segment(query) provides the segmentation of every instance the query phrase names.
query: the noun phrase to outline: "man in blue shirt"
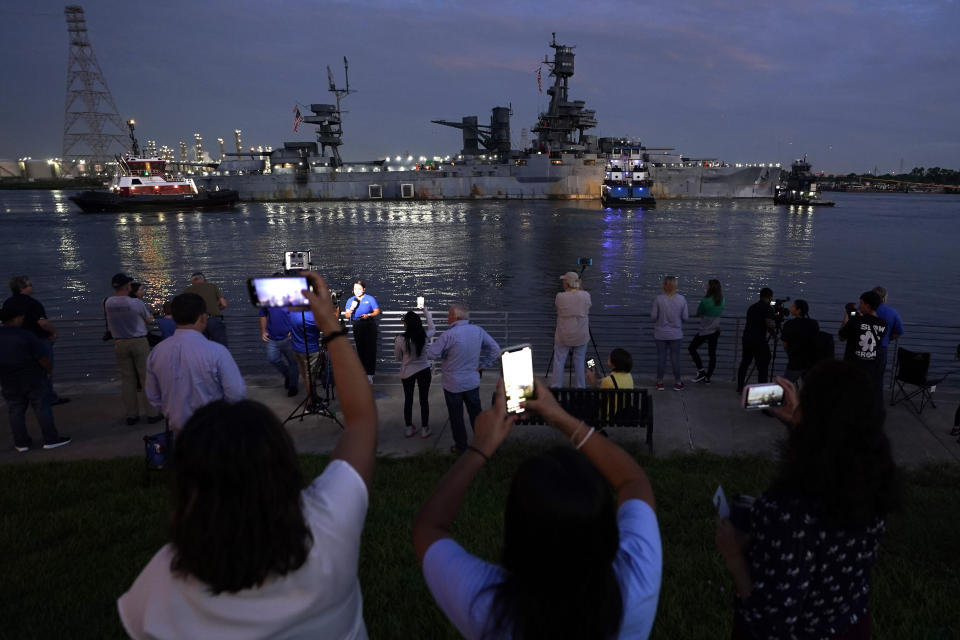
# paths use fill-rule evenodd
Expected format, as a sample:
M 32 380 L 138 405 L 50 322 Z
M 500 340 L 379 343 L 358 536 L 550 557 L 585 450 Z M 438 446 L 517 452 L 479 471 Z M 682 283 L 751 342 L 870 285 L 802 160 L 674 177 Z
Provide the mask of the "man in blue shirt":
M 284 384 L 288 397 L 296 396 L 298 392 L 298 365 L 296 356 L 292 346 L 291 327 L 288 309 L 280 307 L 261 307 L 259 311 L 259 322 L 261 337 L 266 346 L 267 357 L 269 362 L 284 376 Z
M 476 417 L 481 411 L 479 391 L 480 369 L 491 365 L 499 358 L 500 347 L 487 332 L 478 326 L 469 324 L 469 310 L 461 305 L 451 305 L 448 314 L 449 328 L 426 348 L 427 359 L 441 359 L 442 384 L 455 444 L 450 450 L 455 453 L 461 453 L 467 449 L 468 443 L 463 417 L 463 406 L 466 405 L 472 429 Z
M 151 352 L 147 361 L 147 379 L 145 389 L 149 401 L 166 416 L 171 429 L 179 431 L 198 408 L 220 399 L 236 402 L 246 398 L 245 383 L 235 362 L 225 346 L 206 338 L 203 334 L 207 322 L 206 305 L 198 294 L 184 293 L 175 297 L 171 304 L 173 318 L 177 325 L 174 335 L 160 342 Z
M 354 296 L 348 299 L 345 306 L 344 315 L 351 320 L 355 345 L 360 359 L 367 374 L 368 380 L 372 385 L 376 366 L 378 332 L 375 318 L 381 313 L 378 303 L 373 296 L 365 293 L 365 281 L 359 280 L 353 284 Z
M 7 405 L 8 416 L 16 450 L 21 453 L 28 451 L 32 444 L 26 426 L 26 410 L 29 404 L 32 408 L 42 431 L 44 449 L 53 449 L 71 442 L 70 438 L 59 434 L 55 426 L 46 379 L 51 367 L 49 343 L 37 337 L 23 327 L 30 306 L 19 301 L 15 301 L 3 307 L 0 316 L 3 326 L 0 330 L 0 386 Z
M 321 338 L 321 334 L 311 311 L 293 311 L 288 314 L 288 319 L 291 329 L 291 346 L 294 353 L 299 367 L 300 375 L 304 380 L 307 393 L 307 410 L 311 408 L 314 402 L 313 390 L 313 383 L 319 372 L 319 361 Z M 329 372 L 329 368 L 325 368 L 325 372 Z
M 880 382 L 883 386 L 883 379 L 885 375 L 888 352 L 888 348 L 891 340 L 895 341 L 904 334 L 904 329 L 901 318 L 897 311 L 893 308 L 886 304 L 887 300 L 887 290 L 882 286 L 877 286 L 872 290 L 881 298 L 881 303 L 875 311 L 877 316 L 884 320 L 887 326 L 887 331 L 880 342 L 879 349 Z

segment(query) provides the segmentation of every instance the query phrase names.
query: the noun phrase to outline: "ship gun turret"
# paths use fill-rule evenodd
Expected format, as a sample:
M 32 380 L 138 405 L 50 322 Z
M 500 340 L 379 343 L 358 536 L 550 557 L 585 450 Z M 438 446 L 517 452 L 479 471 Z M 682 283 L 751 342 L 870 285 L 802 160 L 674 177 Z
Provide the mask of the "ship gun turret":
M 480 154 L 480 145 L 486 150 L 507 157 L 511 151 L 510 120 L 512 113 L 512 107 L 493 107 L 489 125 L 479 125 L 477 116 L 464 116 L 461 122 L 457 122 L 441 120 L 432 120 L 433 123 L 460 129 L 463 133 L 463 147 L 460 154 L 467 156 L 475 156 Z

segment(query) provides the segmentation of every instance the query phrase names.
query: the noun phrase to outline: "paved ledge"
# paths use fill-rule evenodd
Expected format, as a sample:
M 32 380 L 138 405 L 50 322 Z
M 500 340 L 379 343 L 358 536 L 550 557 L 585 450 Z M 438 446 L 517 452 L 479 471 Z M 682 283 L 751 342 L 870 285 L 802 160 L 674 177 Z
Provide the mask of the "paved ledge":
M 778 420 L 739 408 L 739 398 L 730 382 L 718 381 L 708 386 L 688 382 L 685 391 L 655 391 L 652 377 L 634 376 L 640 385 L 649 389 L 654 399 L 654 450 L 656 455 L 703 450 L 723 455 L 744 454 L 775 456 L 784 427 Z M 93 459 L 143 455 L 142 436 L 162 430 L 162 424 L 126 426 L 119 393 L 119 381 L 99 383 L 56 384 L 59 394 L 72 398 L 71 402 L 53 408 L 58 429 L 73 438 L 72 444 L 49 452 L 36 447 L 23 454 L 14 450 L 4 403 L 0 407 L 0 463 Z M 935 393 L 936 408 L 928 405 L 919 417 L 904 406 L 888 407 L 887 429 L 897 463 L 911 467 L 931 462 L 960 463 L 960 443 L 949 435 L 960 393 Z M 430 392 L 431 424 L 434 434 L 430 439 L 405 438 L 402 413 L 403 393 L 397 376 L 386 375 L 375 378 L 379 423 L 378 455 L 385 457 L 413 456 L 428 450 L 447 452 L 452 442 L 439 376 L 434 377 Z M 285 423 L 300 453 L 330 453 L 339 435 L 339 427 L 330 419 L 312 415 Z M 303 396 L 288 399 L 277 376 L 247 376 L 248 396 L 271 407 L 282 420 L 291 414 Z M 509 437 L 516 441 L 538 441 L 551 446 L 565 441 L 549 427 L 517 426 Z M 635 450 L 644 450 L 642 429 L 611 428 L 611 437 Z M 487 407 L 497 379 L 488 373 L 481 386 L 481 400 Z M 41 437 L 32 413 L 28 410 L 28 429 L 36 443 Z M 419 425 L 419 405 L 414 401 L 414 424 Z M 338 404 L 335 400 L 331 406 L 340 416 Z

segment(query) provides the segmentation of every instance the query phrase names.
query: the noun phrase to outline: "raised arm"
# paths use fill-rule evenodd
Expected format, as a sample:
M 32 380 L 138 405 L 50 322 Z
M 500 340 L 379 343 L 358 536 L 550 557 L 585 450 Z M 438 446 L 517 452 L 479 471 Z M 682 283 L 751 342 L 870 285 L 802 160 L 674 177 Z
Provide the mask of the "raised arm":
M 557 402 L 544 381 L 537 379 L 535 383 L 535 399 L 529 400 L 524 405 L 527 410 L 533 410 L 542 416 L 575 445 L 582 443 L 581 450 L 617 492 L 619 505 L 630 499 L 642 500 L 655 510 L 655 499 L 651 484 L 642 468 L 627 452 L 607 438 L 594 434 L 589 426 L 567 413 Z
M 439 539 L 451 537 L 450 529 L 469 486 L 480 469 L 495 452 L 506 437 L 517 417 L 507 414 L 502 381 L 498 382 L 494 406 L 478 415 L 474 424 L 474 443 L 465 451 L 437 484 L 432 494 L 424 503 L 415 519 L 413 529 L 413 543 L 420 564 L 431 545 Z
M 314 272 L 303 272 L 312 285 L 312 289 L 302 292 L 309 299 L 316 324 L 328 341 L 326 345 L 331 362 L 335 382 L 344 418 L 344 429 L 333 452 L 332 458 L 343 460 L 352 466 L 364 481 L 368 489 L 371 485 L 375 461 L 377 430 L 377 413 L 372 390 L 358 356 L 341 330 L 338 320 L 337 307 L 333 305 L 330 292 L 324 279 Z
M 436 330 L 432 315 L 429 310 L 425 305 L 423 308 L 424 315 L 427 322 L 426 335 L 428 340 L 435 334 Z

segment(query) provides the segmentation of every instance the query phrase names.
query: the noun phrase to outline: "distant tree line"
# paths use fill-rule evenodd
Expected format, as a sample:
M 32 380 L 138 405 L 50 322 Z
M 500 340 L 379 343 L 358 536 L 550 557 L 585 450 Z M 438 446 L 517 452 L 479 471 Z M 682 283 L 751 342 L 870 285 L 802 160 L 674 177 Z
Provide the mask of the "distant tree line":
M 960 186 L 960 170 L 945 169 L 938 167 L 929 168 L 915 167 L 907 174 L 888 174 L 882 175 L 849 173 L 844 177 L 846 181 L 853 181 L 877 179 L 896 180 L 901 181 L 930 184 Z

